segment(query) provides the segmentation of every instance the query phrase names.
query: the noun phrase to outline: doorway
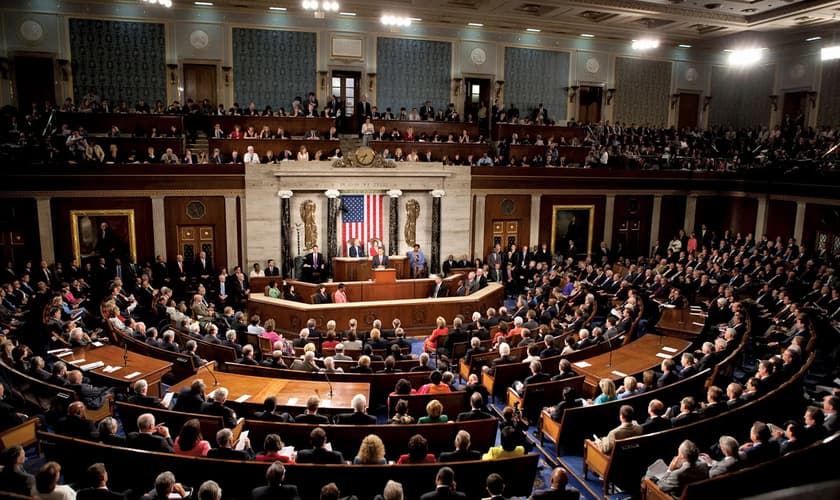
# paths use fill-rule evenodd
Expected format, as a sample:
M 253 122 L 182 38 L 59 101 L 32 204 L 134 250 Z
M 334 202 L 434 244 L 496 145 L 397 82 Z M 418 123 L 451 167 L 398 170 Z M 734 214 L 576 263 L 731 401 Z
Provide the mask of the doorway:
M 503 249 L 507 249 L 514 244 L 518 244 L 519 240 L 519 219 L 515 219 L 511 220 L 492 220 L 492 241 L 491 248 L 498 243 Z
M 677 118 L 678 129 L 689 128 L 693 128 L 697 127 L 699 110 L 699 94 L 689 93 L 679 93 L 678 112 L 678 120 Z
M 14 77 L 18 100 L 18 110 L 28 114 L 31 110 L 32 103 L 37 103 L 41 109 L 45 101 L 55 104 L 60 104 L 55 102 L 55 71 L 53 57 L 39 56 L 14 56 Z M 86 94 L 89 89 L 81 89 L 82 95 Z
M 217 104 L 217 68 L 215 65 L 203 64 L 183 64 L 184 86 L 184 101 L 191 99 L 199 105 L 207 98 L 211 107 L 215 108 Z
M 491 88 L 491 80 L 488 78 L 466 78 L 465 84 L 464 101 L 462 119 L 466 122 L 469 114 L 473 122 L 479 123 L 479 133 L 485 137 L 489 136 L 489 123 L 490 115 L 489 108 Z M 478 112 L 482 104 L 486 107 L 487 116 L 483 121 L 478 121 Z
M 361 97 L 361 73 L 356 71 L 341 71 L 332 71 L 331 84 L 331 96 L 337 96 L 339 100 L 344 106 L 343 119 L 337 121 L 337 128 L 340 133 L 359 133 L 363 120 L 357 123 L 354 116 L 356 100 Z
M 178 253 L 184 256 L 184 262 L 191 263 L 196 259 L 202 250 L 206 253 L 208 262 L 213 264 L 215 254 L 214 250 L 215 236 L 214 226 L 194 226 L 178 225 Z M 210 267 L 215 270 L 215 264 Z
M 799 91 L 795 92 L 787 92 L 784 94 L 783 107 L 783 117 L 782 126 L 794 126 L 798 125 L 804 127 L 806 120 L 806 115 L 808 107 L 808 92 L 804 91 Z
M 578 122 L 583 124 L 590 123 L 598 123 L 601 121 L 603 96 L 603 88 L 598 86 L 580 86 L 578 92 L 579 105 Z

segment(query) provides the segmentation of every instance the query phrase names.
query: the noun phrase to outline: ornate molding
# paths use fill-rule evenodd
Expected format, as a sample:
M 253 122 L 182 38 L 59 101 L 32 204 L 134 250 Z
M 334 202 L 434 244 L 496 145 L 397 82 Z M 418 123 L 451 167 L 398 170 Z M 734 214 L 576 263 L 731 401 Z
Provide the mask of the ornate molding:
M 327 198 L 332 199 L 338 198 L 341 194 L 339 190 L 333 189 L 329 189 L 324 192 L 324 193 Z
M 285 199 L 289 199 L 294 196 L 293 195 L 293 191 L 289 190 L 279 190 L 277 194 L 280 198 Z
M 439 198 L 443 197 L 447 194 L 444 190 L 440 189 L 435 189 L 430 192 L 431 196 L 434 198 Z
M 398 198 L 402 196 L 403 194 L 402 190 L 396 189 L 391 189 L 386 192 L 387 195 L 392 198 Z

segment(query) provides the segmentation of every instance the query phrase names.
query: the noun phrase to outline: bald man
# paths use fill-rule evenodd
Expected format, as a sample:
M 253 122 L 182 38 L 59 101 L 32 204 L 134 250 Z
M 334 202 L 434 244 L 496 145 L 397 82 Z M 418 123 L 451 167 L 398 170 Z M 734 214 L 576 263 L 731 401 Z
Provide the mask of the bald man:
M 578 500 L 580 497 L 580 493 L 576 488 L 567 487 L 568 481 L 568 473 L 563 467 L 557 467 L 552 471 L 551 478 L 551 488 L 534 491 L 529 500 Z

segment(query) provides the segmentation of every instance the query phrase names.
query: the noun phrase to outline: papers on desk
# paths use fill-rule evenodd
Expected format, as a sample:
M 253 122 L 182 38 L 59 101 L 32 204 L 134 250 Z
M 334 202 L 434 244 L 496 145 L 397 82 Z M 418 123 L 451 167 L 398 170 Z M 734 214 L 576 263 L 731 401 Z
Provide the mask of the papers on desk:
M 574 363 L 574 365 L 580 368 L 585 368 L 593 366 L 589 363 L 585 361 L 581 361 L 579 362 Z
M 123 367 L 118 366 L 114 366 L 108 365 L 103 370 L 104 373 L 112 373 L 117 371 L 121 369 Z
M 125 376 L 124 378 L 129 380 L 134 378 L 140 375 L 142 373 L 138 371 L 135 371 Z
M 690 312 L 691 317 L 692 316 L 707 317 L 707 314 L 702 312 Z
M 85 362 L 85 359 L 83 358 L 81 359 L 80 359 L 68 361 L 69 364 L 77 364 Z
M 295 447 L 293 446 L 284 446 L 279 452 L 279 454 L 284 456 L 293 457 L 295 454 Z
M 103 343 L 98 341 L 95 341 L 91 344 L 95 347 L 102 347 L 104 345 Z
M 63 354 L 56 354 L 58 353 L 71 352 L 71 350 L 72 349 L 64 347 L 66 348 L 61 348 L 50 350 L 47 351 L 48 354 L 54 354 L 60 356 Z
M 661 349 L 664 351 L 671 352 L 669 353 L 674 353 L 678 351 L 678 349 L 670 347 L 664 346 Z
M 698 326 L 701 327 L 705 326 L 704 323 L 694 322 L 692 322 L 693 327 L 694 326 Z
M 245 448 L 245 440 L 247 439 L 249 432 L 248 430 L 243 430 L 240 434 L 239 438 L 236 444 L 234 449 L 237 450 L 244 450 Z
M 168 408 L 174 396 L 174 392 L 167 392 L 163 398 L 162 401 L 163 406 L 167 407 Z
M 235 399 L 235 402 L 240 403 L 242 403 L 246 401 L 250 398 L 251 398 L 251 395 L 247 394 L 244 394 L 239 397 L 240 398 Z
M 662 459 L 658 459 L 658 460 L 648 467 L 646 475 L 650 477 L 654 477 L 660 480 L 668 470 L 668 466 Z
M 297 405 L 298 399 L 299 398 L 289 398 L 286 405 L 293 406 Z
M 617 370 L 613 370 L 611 373 L 619 377 L 627 377 L 627 374 Z
M 668 309 L 675 309 L 676 307 L 676 305 L 672 304 L 661 304 L 661 307 Z
M 55 354 L 58 357 L 64 357 L 73 354 L 72 350 L 67 350 L 65 351 L 59 352 Z
M 83 365 L 80 366 L 80 370 L 87 371 L 91 370 L 105 366 L 104 362 L 102 360 L 90 363 Z
M 661 353 L 657 353 L 656 356 L 662 358 L 667 359 L 671 359 L 672 357 L 672 355 L 659 352 Z

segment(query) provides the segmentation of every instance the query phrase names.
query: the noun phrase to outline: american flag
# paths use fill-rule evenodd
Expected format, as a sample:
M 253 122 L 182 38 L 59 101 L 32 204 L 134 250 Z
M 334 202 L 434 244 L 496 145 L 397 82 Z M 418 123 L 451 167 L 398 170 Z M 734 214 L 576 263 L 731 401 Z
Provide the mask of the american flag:
M 363 195 L 342 195 L 342 203 L 345 209 L 342 215 L 342 226 L 343 254 L 347 256 L 348 246 L 348 239 L 359 238 L 362 248 L 367 248 L 368 242 L 372 237 L 382 241 L 383 219 L 383 195 L 376 195 L 367 194 Z

